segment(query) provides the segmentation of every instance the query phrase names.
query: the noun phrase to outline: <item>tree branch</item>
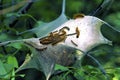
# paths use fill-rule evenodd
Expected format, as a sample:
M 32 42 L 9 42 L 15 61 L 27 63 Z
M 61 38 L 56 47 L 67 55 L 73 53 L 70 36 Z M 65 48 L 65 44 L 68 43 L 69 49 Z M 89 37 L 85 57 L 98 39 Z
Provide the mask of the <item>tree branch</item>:
M 20 14 L 24 14 L 29 10 L 32 5 L 33 4 L 34 0 L 29 1 L 23 8 L 22 8 L 17 12 Z M 19 21 L 15 19 L 18 19 L 14 16 L 13 15 L 11 23 L 8 25 L 11 27 L 15 25 L 15 24 Z
M 15 5 L 4 9 L 2 10 L 0 10 L 0 15 L 7 14 L 5 13 L 11 12 L 18 9 L 27 3 L 29 1 L 24 0 L 26 1 L 22 1 Z
M 88 15 L 95 16 L 99 14 L 100 14 L 104 9 L 106 13 L 110 8 L 110 7 L 114 0 L 103 0 L 97 8 Z M 106 10 L 107 10 L 107 11 L 106 12 Z

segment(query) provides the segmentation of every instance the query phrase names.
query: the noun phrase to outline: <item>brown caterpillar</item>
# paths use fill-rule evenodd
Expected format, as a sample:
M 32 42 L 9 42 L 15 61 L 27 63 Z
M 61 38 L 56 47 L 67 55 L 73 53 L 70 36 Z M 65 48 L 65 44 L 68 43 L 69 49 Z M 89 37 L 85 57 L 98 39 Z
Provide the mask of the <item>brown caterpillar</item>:
M 71 39 L 71 43 L 76 46 L 79 46 L 72 40 Z
M 76 35 L 77 33 L 76 38 L 79 38 L 80 34 L 79 28 L 77 26 L 76 29 Z
M 73 18 L 74 19 L 80 18 L 84 18 L 85 15 L 83 14 L 78 13 L 74 15 Z
M 60 32 L 56 31 L 52 32 L 47 36 L 41 39 L 40 38 L 40 43 L 44 45 L 50 44 L 54 45 L 60 42 L 65 41 L 66 37 L 67 39 L 67 34 L 65 30 L 65 29 L 69 30 L 69 28 L 65 26 L 64 28 L 63 26 L 63 28 L 58 31 Z

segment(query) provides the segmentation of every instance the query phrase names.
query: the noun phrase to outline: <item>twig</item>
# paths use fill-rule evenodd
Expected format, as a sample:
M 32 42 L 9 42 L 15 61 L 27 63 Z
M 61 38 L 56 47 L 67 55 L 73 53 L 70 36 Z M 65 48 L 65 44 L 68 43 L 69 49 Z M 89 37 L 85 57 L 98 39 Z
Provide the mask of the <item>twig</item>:
M 101 65 L 99 61 L 94 58 L 94 57 L 89 54 L 87 54 L 87 56 L 94 60 L 97 64 L 99 68 L 104 75 L 106 79 L 107 80 L 108 80 L 108 78 L 106 74 L 106 72 L 102 66 Z
M 22 1 L 15 5 L 5 9 L 1 10 L 0 11 L 0 15 L 5 14 L 12 11 L 16 10 L 21 7 L 29 1 L 24 0 L 26 1 Z
M 98 9 L 96 9 L 89 14 L 89 15 L 94 16 L 98 15 L 99 14 L 105 9 L 107 9 L 107 12 L 110 8 L 110 7 L 114 0 L 103 0 L 97 8 Z
M 84 56 L 88 56 L 89 57 L 93 60 L 95 61 L 95 62 L 98 66 L 100 70 L 105 76 L 107 79 L 106 72 L 102 66 L 101 65 L 99 61 L 94 58 L 94 57 L 90 55 L 90 52 L 83 52 L 83 51 L 81 52 L 85 55 L 81 58 L 84 58 Z M 81 66 L 81 61 L 80 64 Z M 80 49 L 80 51 L 81 51 L 81 50 Z M 82 59 L 81 60 L 82 62 Z
M 87 54 L 87 56 L 94 60 L 97 64 L 103 74 L 106 75 L 106 73 L 104 69 L 101 65 L 99 61 L 94 58 L 94 57 L 89 54 Z
M 20 40 L 15 40 L 3 42 L 0 43 L 0 46 L 3 46 L 11 43 L 18 42 L 22 42 L 26 40 L 29 40 L 27 39 L 24 39 Z
M 103 23 L 112 29 L 118 32 L 119 34 L 120 32 L 120 31 L 111 25 L 104 21 L 102 21 Z
M 22 8 L 17 12 L 18 14 L 23 14 L 26 13 L 28 11 L 28 9 L 30 9 L 31 6 L 31 7 L 34 1 L 34 0 L 24 0 L 20 2 L 17 4 L 8 8 L 2 10 L 0 10 L 0 15 L 6 14 L 7 13 L 19 9 L 20 7 L 24 6 L 23 8 Z M 10 21 L 9 25 L 11 27 L 14 26 L 18 22 L 17 18 L 15 16 L 12 16 L 12 21 Z M 26 5 L 25 4 L 26 4 Z M 25 6 L 24 5 L 25 5 Z
M 105 15 L 106 17 L 106 15 L 109 11 L 114 1 L 115 0 L 111 0 L 111 1 L 107 7 L 105 11 L 102 16 L 103 19 Z
M 23 7 L 23 8 L 18 11 L 18 13 L 23 14 L 27 12 L 28 10 L 28 8 L 29 10 L 32 5 L 34 0 L 33 0 L 29 2 Z
M 34 0 L 30 1 L 22 8 L 18 11 L 18 14 L 25 14 L 28 10 L 29 8 L 30 10 L 31 5 L 32 7 L 33 1 Z M 16 17 L 14 16 L 13 15 L 11 23 L 9 24 L 10 26 L 11 27 L 15 25 L 18 21 Z
M 14 40 L 2 42 L 1 41 L 0 46 L 3 46 L 11 43 L 20 42 L 24 42 L 33 40 L 37 40 L 41 38 L 30 38 L 28 39 L 24 39 L 18 40 Z

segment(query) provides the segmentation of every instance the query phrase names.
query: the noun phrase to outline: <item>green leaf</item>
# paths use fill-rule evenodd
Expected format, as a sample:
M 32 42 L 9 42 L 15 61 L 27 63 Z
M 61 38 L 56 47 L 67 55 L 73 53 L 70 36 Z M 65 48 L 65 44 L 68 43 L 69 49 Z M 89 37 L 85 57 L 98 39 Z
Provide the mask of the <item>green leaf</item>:
M 0 41 L 2 42 L 8 39 L 9 36 L 8 35 L 4 33 L 0 33 Z
M 20 17 L 20 14 L 16 13 L 10 13 L 6 14 L 6 17 L 17 16 L 15 17 Z
M 6 45 L 9 46 L 13 47 L 17 49 L 18 49 L 18 50 L 22 48 L 23 44 L 22 42 L 17 43 L 19 42 L 15 43 L 13 43 Z
M 36 22 L 38 21 L 34 18 L 34 17 L 29 14 L 25 14 L 13 13 L 8 13 L 10 14 L 6 14 L 6 16 L 7 18 L 13 17 L 11 18 L 15 17 L 13 18 L 17 17 L 15 18 L 25 19 L 30 18 Z M 8 20 L 9 20 L 10 19 L 8 19 Z
M 5 63 L 4 65 L 0 59 L 0 78 L 9 79 L 10 79 L 11 71 L 13 68 L 11 65 L 12 64 L 7 64 Z
M 119 76 L 120 72 L 120 68 L 116 68 L 115 70 L 114 68 L 114 73 L 112 72 L 110 72 L 114 74 L 113 80 L 120 80 L 120 74 Z
M 2 62 L 1 61 L 0 59 L 0 75 L 6 74 L 7 73 Z
M 80 74 L 79 71 L 75 73 L 74 72 L 74 77 L 78 80 L 84 80 L 85 76 L 84 78 L 85 74 L 84 76 L 80 75 L 83 74 L 82 70 Z
M 58 64 L 55 64 L 55 70 L 67 71 L 70 70 L 66 67 Z
M 12 56 L 8 56 L 7 61 L 8 64 L 12 64 L 14 66 L 12 67 L 18 68 L 18 63 L 16 57 Z
M 18 36 L 14 36 L 9 34 L 10 33 L 0 33 L 0 42 L 5 42 L 6 41 L 18 39 Z

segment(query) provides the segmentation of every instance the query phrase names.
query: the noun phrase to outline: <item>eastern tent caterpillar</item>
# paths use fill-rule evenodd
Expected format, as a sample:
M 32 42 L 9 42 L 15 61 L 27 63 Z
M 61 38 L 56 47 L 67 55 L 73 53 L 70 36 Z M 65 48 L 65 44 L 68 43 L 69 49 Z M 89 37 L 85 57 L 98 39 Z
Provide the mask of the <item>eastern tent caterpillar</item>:
M 79 38 L 80 34 L 80 32 L 77 26 L 76 29 L 76 35 L 77 33 L 76 38 Z
M 64 27 L 58 31 L 56 31 L 49 33 L 49 35 L 41 39 L 40 38 L 40 43 L 44 45 L 50 44 L 55 45 L 60 42 L 65 41 L 66 37 L 67 39 L 67 34 L 65 30 L 65 29 L 68 30 L 70 29 L 66 26 Z
M 71 39 L 71 43 L 76 46 L 79 46 L 72 40 Z
M 73 19 L 82 18 L 86 15 L 78 13 L 74 15 L 73 18 Z

